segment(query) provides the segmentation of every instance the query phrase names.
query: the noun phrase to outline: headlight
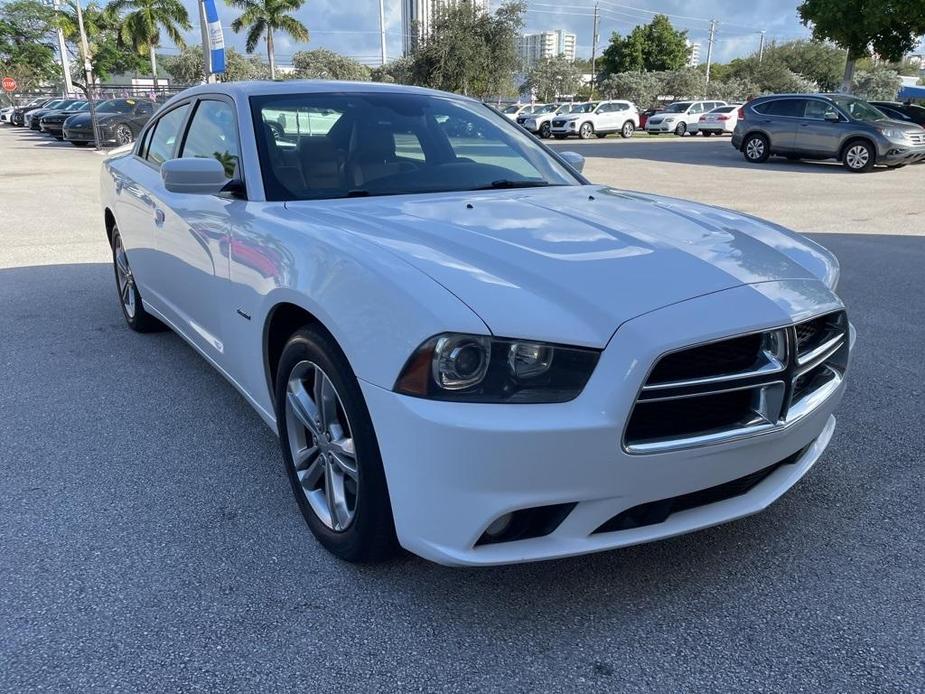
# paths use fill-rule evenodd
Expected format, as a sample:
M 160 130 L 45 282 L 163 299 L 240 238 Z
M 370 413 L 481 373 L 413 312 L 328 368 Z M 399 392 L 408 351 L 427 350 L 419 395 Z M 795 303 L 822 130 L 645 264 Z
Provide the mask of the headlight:
M 880 131 L 887 139 L 898 142 L 905 142 L 907 137 L 906 131 L 893 128 L 881 128 Z
M 672 122 L 676 120 L 678 116 L 667 116 L 663 118 L 664 123 L 665 122 Z
M 540 342 L 495 338 L 486 336 L 462 334 L 442 334 L 427 340 L 410 357 L 395 384 L 395 391 L 407 395 L 432 399 L 487 403 L 552 403 L 570 401 L 580 394 L 598 361 L 600 351 Z

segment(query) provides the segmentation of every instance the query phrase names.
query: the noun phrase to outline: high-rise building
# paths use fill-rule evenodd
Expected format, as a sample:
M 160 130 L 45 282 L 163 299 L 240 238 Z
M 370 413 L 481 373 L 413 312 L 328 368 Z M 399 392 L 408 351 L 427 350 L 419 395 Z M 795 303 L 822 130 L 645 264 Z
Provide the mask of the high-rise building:
M 518 41 L 518 45 L 524 68 L 528 69 L 541 60 L 563 54 L 568 60 L 574 60 L 576 56 L 576 34 L 560 30 L 521 35 Z
M 405 54 L 409 53 L 416 39 L 428 34 L 435 12 L 441 7 L 454 6 L 460 4 L 467 3 L 486 11 L 489 9 L 489 0 L 402 0 L 401 10 L 403 41 L 403 50 Z M 414 26 L 416 22 L 417 36 L 414 35 Z
M 688 67 L 695 68 L 699 66 L 700 62 L 701 43 L 694 43 L 687 41 L 687 46 L 690 50 L 688 63 Z

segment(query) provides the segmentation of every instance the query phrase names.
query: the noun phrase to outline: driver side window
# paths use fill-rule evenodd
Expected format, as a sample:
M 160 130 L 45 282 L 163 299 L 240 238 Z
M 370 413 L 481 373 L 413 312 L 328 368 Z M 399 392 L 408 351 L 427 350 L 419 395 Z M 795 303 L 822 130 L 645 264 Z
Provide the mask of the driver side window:
M 184 123 L 190 104 L 184 104 L 163 115 L 156 124 L 151 135 L 145 158 L 149 162 L 159 167 L 163 162 L 173 158 L 181 126 Z

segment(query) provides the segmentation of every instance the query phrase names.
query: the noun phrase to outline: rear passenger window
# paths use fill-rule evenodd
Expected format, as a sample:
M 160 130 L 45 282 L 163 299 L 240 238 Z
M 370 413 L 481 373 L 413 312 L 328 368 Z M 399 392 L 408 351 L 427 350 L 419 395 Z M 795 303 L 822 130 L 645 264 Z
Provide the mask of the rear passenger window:
M 795 117 L 803 117 L 803 106 L 804 100 L 798 99 L 778 99 L 756 106 L 755 110 L 762 114 L 769 115 Z
M 185 104 L 170 111 L 160 118 L 155 125 L 145 157 L 150 162 L 158 166 L 164 162 L 172 158 L 182 125 L 189 109 L 189 104 Z
M 223 164 L 227 177 L 234 178 L 240 155 L 235 118 L 232 107 L 224 101 L 205 100 L 200 102 L 194 114 L 183 145 L 181 158 L 214 158 Z

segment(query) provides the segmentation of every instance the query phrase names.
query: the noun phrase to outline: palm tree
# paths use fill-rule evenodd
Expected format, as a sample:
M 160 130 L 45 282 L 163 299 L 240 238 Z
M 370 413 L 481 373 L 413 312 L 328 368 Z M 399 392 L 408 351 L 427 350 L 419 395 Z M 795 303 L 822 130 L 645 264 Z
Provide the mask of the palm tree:
M 300 9 L 306 0 L 226 0 L 227 4 L 243 10 L 242 14 L 232 22 L 231 27 L 236 33 L 247 27 L 246 51 L 252 54 L 261 39 L 265 35 L 268 59 L 270 65 L 271 79 L 275 79 L 276 73 L 273 35 L 276 30 L 284 32 L 296 40 L 304 42 L 309 41 L 309 31 L 304 25 L 288 13 Z
M 131 44 L 133 48 L 141 54 L 148 51 L 156 91 L 158 87 L 156 53 L 161 37 L 162 29 L 179 49 L 186 45 L 180 30 L 188 30 L 192 28 L 187 11 L 180 0 L 112 0 L 105 9 L 114 16 L 120 16 L 123 11 L 128 10 L 128 14 L 121 18 L 121 26 L 120 35 L 122 40 Z

